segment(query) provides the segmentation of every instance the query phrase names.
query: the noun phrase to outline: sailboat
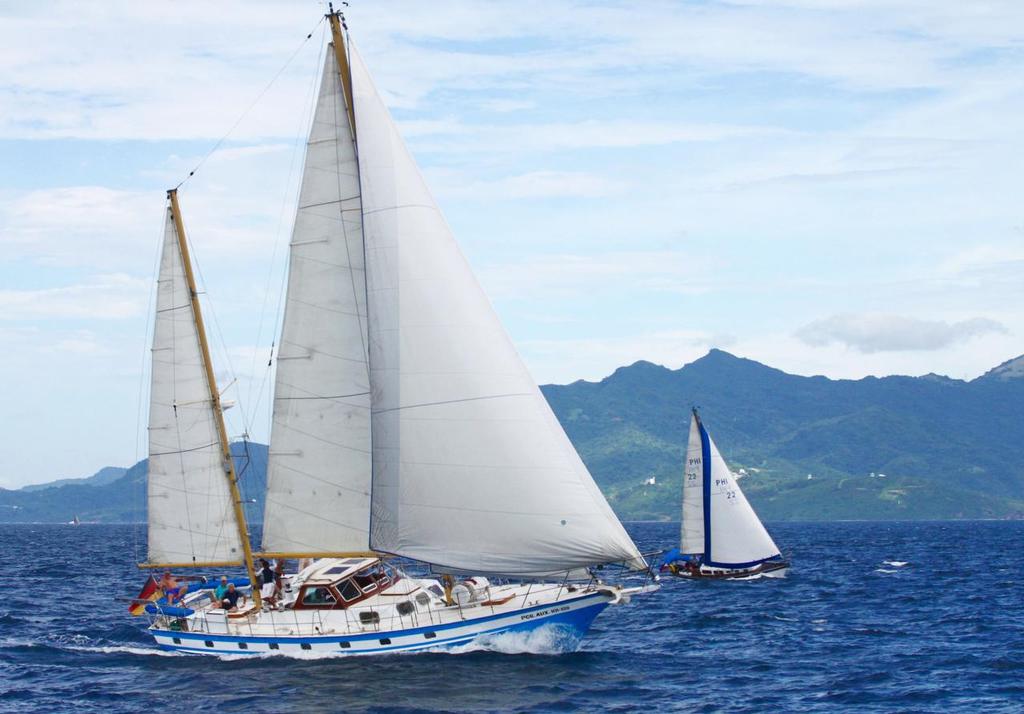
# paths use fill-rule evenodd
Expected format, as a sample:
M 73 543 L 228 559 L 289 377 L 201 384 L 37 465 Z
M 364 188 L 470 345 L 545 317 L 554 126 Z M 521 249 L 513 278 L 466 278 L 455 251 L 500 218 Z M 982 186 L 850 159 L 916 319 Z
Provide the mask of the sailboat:
M 149 430 L 148 561 L 141 566 L 166 571 L 158 586 L 153 578 L 133 607 L 148 612 L 156 644 L 168 650 L 213 654 L 369 654 L 442 648 L 542 628 L 564 649 L 574 648 L 601 610 L 656 588 L 646 562 L 599 490 L 518 355 L 460 251 L 346 31 L 342 16 L 330 8 L 330 36 L 308 142 L 292 238 L 283 324 L 279 342 L 261 550 L 252 550 L 188 251 L 177 190 L 169 191 L 153 341 Z M 225 600 L 205 582 L 172 577 L 171 569 L 245 567 L 248 577 L 232 580 L 244 597 Z M 253 558 L 300 561 L 299 569 L 258 585 Z M 615 584 L 602 578 L 611 571 L 625 574 Z
M 752 578 L 764 576 L 779 577 L 784 575 L 789 566 L 741 490 L 737 481 L 709 435 L 697 411 L 693 408 L 687 447 L 682 495 L 682 518 L 680 546 L 669 551 L 662 559 L 662 571 L 682 577 L 699 578 Z

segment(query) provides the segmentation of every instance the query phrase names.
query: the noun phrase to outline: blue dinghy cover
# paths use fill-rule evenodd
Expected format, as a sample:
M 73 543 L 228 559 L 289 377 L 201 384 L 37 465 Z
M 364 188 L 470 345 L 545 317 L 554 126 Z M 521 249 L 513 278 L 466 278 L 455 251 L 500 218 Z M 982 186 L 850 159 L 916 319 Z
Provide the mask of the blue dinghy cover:
M 211 578 L 203 582 L 187 582 L 188 588 L 187 592 L 195 592 L 201 590 L 215 589 L 219 584 L 219 579 L 215 578 Z M 249 579 L 246 577 L 239 578 L 229 579 L 228 582 L 233 584 L 238 588 L 249 587 Z
M 685 560 L 689 558 L 687 556 L 683 556 L 679 548 L 673 548 L 664 554 L 661 561 L 661 565 L 667 565 L 678 560 Z
M 183 618 L 192 615 L 195 611 L 189 608 L 185 608 L 173 606 L 161 603 L 150 603 L 146 605 L 146 612 L 153 614 L 162 614 L 171 617 Z

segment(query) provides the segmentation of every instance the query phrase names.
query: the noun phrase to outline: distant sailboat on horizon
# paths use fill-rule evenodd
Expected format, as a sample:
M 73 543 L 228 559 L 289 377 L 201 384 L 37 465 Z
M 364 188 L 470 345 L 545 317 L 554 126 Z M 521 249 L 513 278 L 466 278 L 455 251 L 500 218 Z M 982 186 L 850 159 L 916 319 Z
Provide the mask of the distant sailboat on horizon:
M 693 408 L 686 455 L 682 499 L 682 521 L 679 547 L 667 552 L 662 561 L 662 571 L 679 577 L 702 578 L 748 578 L 764 576 L 777 577 L 784 575 L 789 566 L 740 488 L 735 478 L 704 426 L 697 411 Z

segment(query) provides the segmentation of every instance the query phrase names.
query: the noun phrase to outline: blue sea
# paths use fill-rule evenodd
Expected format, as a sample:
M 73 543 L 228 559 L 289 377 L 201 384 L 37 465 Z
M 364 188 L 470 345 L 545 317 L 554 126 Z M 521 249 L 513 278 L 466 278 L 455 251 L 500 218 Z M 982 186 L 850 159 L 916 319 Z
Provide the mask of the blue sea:
M 1015 522 L 768 524 L 794 565 L 787 579 L 703 582 L 666 580 L 660 591 L 602 613 L 578 652 L 557 654 L 536 643 L 511 644 L 496 651 L 469 648 L 463 652 L 304 660 L 279 658 L 226 659 L 163 653 L 154 647 L 144 631 L 145 621 L 127 616 L 125 599 L 135 595 L 144 577 L 134 567 L 140 529 L 132 526 L 0 525 L 0 711 L 142 712 L 625 711 L 763 712 L 768 711 L 1024 711 L 1024 523 Z M 635 523 L 627 526 L 644 551 L 674 545 L 677 524 Z

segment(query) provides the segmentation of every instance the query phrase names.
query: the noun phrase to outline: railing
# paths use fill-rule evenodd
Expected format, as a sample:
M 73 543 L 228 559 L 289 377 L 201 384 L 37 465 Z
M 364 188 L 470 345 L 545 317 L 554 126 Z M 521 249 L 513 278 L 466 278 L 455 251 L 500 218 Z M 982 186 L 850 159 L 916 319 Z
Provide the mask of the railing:
M 395 593 L 393 603 L 356 605 L 346 608 L 326 610 L 289 608 L 263 611 L 269 617 L 261 618 L 256 610 L 243 618 L 228 618 L 228 634 L 234 634 L 244 630 L 249 636 L 312 636 L 329 634 L 348 635 L 392 632 L 398 630 L 444 624 L 473 619 L 473 611 L 484 607 L 492 614 L 498 614 L 494 600 L 511 591 L 514 599 L 508 603 L 524 608 L 543 602 L 559 602 L 569 595 L 596 591 L 603 583 L 593 571 L 588 581 L 570 581 L 568 571 L 559 583 L 512 583 L 496 578 L 474 602 L 438 606 L 438 602 L 433 597 L 425 607 L 410 592 L 405 599 Z M 202 607 L 207 601 L 205 593 L 190 604 L 198 604 L 196 616 L 186 619 L 192 632 L 210 632 L 209 607 Z M 150 617 L 150 625 L 158 624 L 169 629 L 178 618 L 157 615 Z M 638 582 L 640 573 L 620 571 L 620 581 Z M 398 613 L 398 603 L 410 602 L 414 608 L 405 614 Z M 656 576 L 649 570 L 642 575 L 645 584 Z M 361 618 L 361 613 L 376 613 L 373 617 Z M 520 595 L 520 587 L 525 584 L 527 589 Z M 612 574 L 603 570 L 602 575 Z

